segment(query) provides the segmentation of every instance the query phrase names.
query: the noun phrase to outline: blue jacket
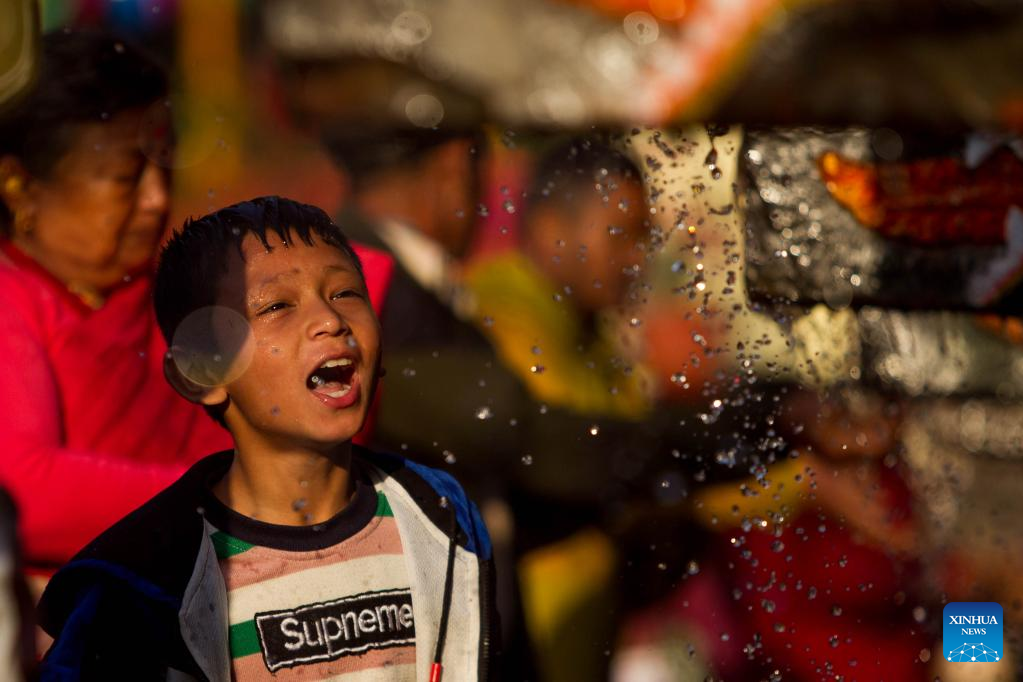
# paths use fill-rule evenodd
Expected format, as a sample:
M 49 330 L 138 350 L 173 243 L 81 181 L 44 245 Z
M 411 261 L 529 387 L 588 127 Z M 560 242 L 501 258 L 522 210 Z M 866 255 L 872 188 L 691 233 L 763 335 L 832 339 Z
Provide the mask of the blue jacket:
M 195 464 L 182 478 L 94 540 L 53 577 L 39 605 L 40 624 L 55 640 L 43 663 L 42 680 L 186 679 L 230 682 L 231 660 L 228 639 L 227 594 L 201 503 L 209 482 L 226 472 L 233 458 L 230 451 L 212 455 Z M 417 679 L 427 680 L 436 658 L 443 664 L 444 682 L 492 679 L 494 670 L 492 648 L 498 641 L 490 540 L 476 508 L 451 476 L 392 455 L 378 454 L 356 446 L 353 455 L 365 463 L 375 487 L 386 495 L 402 538 L 416 620 Z

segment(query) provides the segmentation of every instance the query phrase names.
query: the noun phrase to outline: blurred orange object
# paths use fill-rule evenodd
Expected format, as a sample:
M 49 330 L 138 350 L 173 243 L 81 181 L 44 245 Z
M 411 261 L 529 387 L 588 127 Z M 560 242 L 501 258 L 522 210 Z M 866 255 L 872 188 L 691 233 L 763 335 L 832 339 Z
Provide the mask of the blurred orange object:
M 658 19 L 666 21 L 675 21 L 683 19 L 689 14 L 693 6 L 698 4 L 699 0 L 574 0 L 572 3 L 590 7 L 606 15 L 623 17 L 635 11 L 644 11 L 650 13 Z
M 825 152 L 817 162 L 821 177 L 831 195 L 863 225 L 887 238 L 927 246 L 960 244 L 981 245 L 1000 245 L 1006 242 L 1006 217 L 1012 205 L 1023 205 L 1023 163 L 1009 149 L 1000 149 L 974 169 L 957 156 L 950 156 L 873 164 L 849 160 L 834 152 Z
M 706 385 L 713 377 L 719 366 L 714 350 L 715 343 L 722 333 L 712 321 L 690 318 L 676 306 L 669 305 L 658 307 L 652 306 L 642 313 L 645 347 L 644 364 L 658 380 L 658 387 L 665 399 L 679 401 L 698 401 Z

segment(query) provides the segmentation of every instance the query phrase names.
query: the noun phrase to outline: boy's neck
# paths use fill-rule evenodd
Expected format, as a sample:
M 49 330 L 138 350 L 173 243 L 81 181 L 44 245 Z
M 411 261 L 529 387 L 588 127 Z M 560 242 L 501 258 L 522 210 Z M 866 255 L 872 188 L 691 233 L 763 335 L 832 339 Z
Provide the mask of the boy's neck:
M 237 444 L 233 462 L 225 476 L 213 486 L 213 493 L 224 504 L 239 514 L 270 524 L 299 526 L 323 523 L 333 517 L 348 505 L 354 493 L 355 483 L 351 475 L 351 442 L 345 442 L 326 454 L 308 449 L 272 450 Z

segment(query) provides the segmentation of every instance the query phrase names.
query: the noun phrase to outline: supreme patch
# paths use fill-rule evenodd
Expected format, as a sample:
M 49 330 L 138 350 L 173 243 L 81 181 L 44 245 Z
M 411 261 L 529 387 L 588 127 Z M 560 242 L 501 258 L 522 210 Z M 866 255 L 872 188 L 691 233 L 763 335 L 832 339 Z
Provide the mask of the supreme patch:
M 266 667 L 272 672 L 280 668 L 338 659 L 344 656 L 360 654 L 369 650 L 412 644 L 415 640 L 415 629 L 410 589 L 401 589 L 365 593 L 341 599 L 302 606 L 295 609 L 256 613 L 255 622 Z

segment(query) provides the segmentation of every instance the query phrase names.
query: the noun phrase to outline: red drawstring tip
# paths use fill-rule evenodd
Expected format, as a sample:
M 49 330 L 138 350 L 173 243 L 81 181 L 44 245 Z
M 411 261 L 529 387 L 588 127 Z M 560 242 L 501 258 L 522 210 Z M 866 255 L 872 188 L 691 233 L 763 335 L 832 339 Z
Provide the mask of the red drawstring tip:
M 430 682 L 441 682 L 442 665 L 439 663 L 433 663 L 431 669 L 430 678 Z

